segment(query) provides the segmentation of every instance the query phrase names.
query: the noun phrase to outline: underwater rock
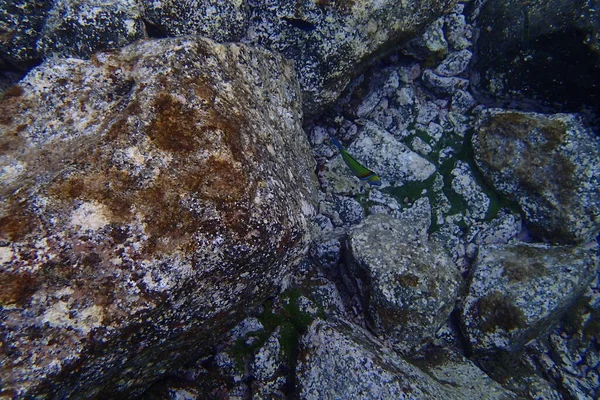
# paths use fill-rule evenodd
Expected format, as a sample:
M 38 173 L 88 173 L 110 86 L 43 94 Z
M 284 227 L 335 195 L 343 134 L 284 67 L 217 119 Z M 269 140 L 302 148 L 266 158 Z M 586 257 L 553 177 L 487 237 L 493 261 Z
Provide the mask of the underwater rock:
M 99 50 L 118 47 L 139 39 L 141 35 L 162 36 L 202 35 L 217 41 L 241 41 L 282 53 L 285 57 L 295 62 L 303 94 L 304 110 L 307 115 L 316 115 L 336 100 L 353 77 L 366 67 L 374 57 L 394 51 L 396 45 L 415 36 L 429 23 L 451 9 L 457 0 L 410 0 L 358 1 L 344 2 L 324 0 L 283 1 L 279 2 L 266 1 L 168 0 L 145 1 L 138 7 L 134 0 L 84 2 L 80 0 L 59 0 L 53 6 L 37 7 L 37 1 L 19 0 L 19 6 L 10 4 L 0 9 L 0 21 L 6 21 L 7 26 L 17 26 L 15 33 L 6 43 L 0 42 L 0 59 L 7 58 L 25 62 L 55 53 L 85 56 Z M 36 49 L 37 41 L 40 37 L 40 48 Z
M 479 32 L 476 47 L 475 68 L 478 74 L 473 80 L 479 91 L 498 99 L 542 102 L 554 111 L 565 112 L 578 112 L 586 105 L 596 110 L 600 100 L 600 23 L 597 13 L 599 1 L 577 0 L 550 0 L 542 2 L 524 2 L 520 0 L 488 0 L 482 5 L 477 22 Z
M 136 1 L 132 0 L 117 1 L 113 0 L 105 1 L 59 0 L 54 2 L 33 0 L 6 1 L 0 7 L 0 26 L 6 26 L 6 33 L 0 41 L 0 59 L 5 59 L 16 68 L 27 68 L 38 60 L 52 55 L 80 57 L 88 58 L 95 51 L 118 48 L 145 37 L 145 32 L 141 10 Z
M 501 350 L 512 351 L 520 350 L 525 343 L 542 335 L 565 314 L 594 278 L 600 265 L 596 250 L 583 247 L 573 247 L 518 243 L 505 245 L 481 245 L 474 265 L 467 295 L 463 303 L 461 314 L 463 329 L 470 346 L 474 351 L 481 352 Z
M 473 28 L 470 24 L 467 23 L 462 11 L 448 14 L 444 18 L 444 26 L 445 36 L 450 47 L 456 50 L 462 50 L 472 46 Z
M 430 348 L 411 357 L 410 360 L 416 366 L 442 384 L 454 387 L 462 395 L 464 399 L 492 399 L 505 400 L 518 398 L 515 394 L 505 389 L 488 376 L 471 361 L 461 355 L 453 350 L 446 348 Z
M 420 224 L 413 221 L 414 213 L 407 213 L 403 219 L 397 219 L 381 214 L 368 216 L 364 222 L 354 227 L 349 233 L 348 244 L 349 253 L 347 261 L 349 272 L 359 292 L 364 304 L 367 322 L 373 331 L 389 340 L 395 348 L 403 352 L 410 352 L 427 343 L 448 317 L 453 308 L 462 280 L 455 265 L 440 244 L 435 239 L 428 239 L 426 230 L 419 228 Z
M 359 131 L 357 139 L 348 147 L 348 152 L 365 166 L 374 171 L 386 182 L 395 183 L 399 185 L 406 182 L 423 181 L 430 177 L 435 171 L 435 166 L 402 143 L 386 130 L 371 122 L 367 122 Z
M 450 77 L 459 75 L 464 72 L 467 68 L 472 57 L 471 51 L 465 49 L 459 51 L 450 53 L 435 69 L 435 73 L 440 76 Z
M 430 69 L 426 69 L 423 73 L 422 78 L 424 85 L 440 95 L 452 95 L 459 90 L 465 90 L 469 85 L 470 81 L 466 79 L 452 76 L 440 76 Z
M 17 397 L 94 398 L 135 397 L 163 374 L 213 345 L 251 309 L 276 292 L 307 249 L 310 241 L 309 222 L 314 215 L 316 179 L 309 144 L 302 129 L 300 92 L 293 68 L 282 56 L 243 45 L 221 45 L 195 36 L 139 42 L 115 52 L 97 54 L 90 60 L 49 60 L 34 69 L 0 101 L 0 274 L 1 332 L 0 376 L 4 392 Z
M 200 35 L 219 42 L 236 42 L 241 40 L 247 32 L 250 21 L 250 2 L 246 0 L 231 1 L 213 0 L 154 0 L 144 2 L 144 16 L 156 26 L 164 35 L 171 36 Z
M 2 33 L 0 36 L 0 66 L 6 62 L 14 67 L 25 67 L 34 62 L 41 57 L 36 46 L 52 3 L 47 1 L 31 0 L 13 0 L 0 2 L 0 30 Z
M 486 217 L 490 204 L 490 200 L 476 181 L 470 166 L 465 162 L 461 161 L 457 161 L 455 168 L 450 172 L 453 177 L 451 184 L 453 191 L 463 198 L 467 205 L 465 216 L 476 220 L 482 220 Z
M 37 50 L 46 57 L 52 55 L 56 56 L 86 58 L 96 51 L 119 48 L 143 38 L 146 34 L 142 18 L 142 10 L 135 0 L 84 1 L 80 0 L 59 0 L 54 2 L 51 9 L 48 13 L 40 38 L 37 44 Z
M 402 47 L 403 52 L 420 60 L 429 60 L 437 58 L 443 58 L 446 54 L 448 50 L 448 44 L 445 37 L 443 29 L 444 23 L 444 18 L 439 18 L 428 26 L 423 34 L 411 40 Z
M 286 397 L 283 390 L 288 378 L 281 370 L 281 366 L 285 363 L 285 359 L 280 341 L 282 340 L 281 328 L 278 326 L 256 353 L 250 367 L 250 371 L 255 379 L 252 383 L 252 391 L 254 398 L 261 399 L 269 398 L 270 399 L 285 399 Z
M 495 189 L 509 199 L 517 202 L 523 213 L 526 225 L 535 234 L 547 241 L 566 244 L 588 242 L 594 239 L 600 230 L 600 139 L 582 124 L 576 116 L 565 114 L 546 115 L 489 108 L 478 116 L 477 127 L 472 139 L 475 160 L 482 173 Z
M 361 328 L 343 321 L 327 322 L 317 319 L 310 326 L 302 339 L 297 371 L 298 392 L 301 399 L 402 399 L 407 398 L 441 400 L 463 400 L 466 392 L 478 399 L 510 399 L 516 397 L 501 387 L 475 368 L 472 363 L 457 356 L 443 360 L 433 357 L 420 364 L 434 372 L 431 376 L 403 359 Z M 454 371 L 447 371 L 443 366 L 452 363 Z M 470 374 L 466 381 L 461 376 L 461 372 Z

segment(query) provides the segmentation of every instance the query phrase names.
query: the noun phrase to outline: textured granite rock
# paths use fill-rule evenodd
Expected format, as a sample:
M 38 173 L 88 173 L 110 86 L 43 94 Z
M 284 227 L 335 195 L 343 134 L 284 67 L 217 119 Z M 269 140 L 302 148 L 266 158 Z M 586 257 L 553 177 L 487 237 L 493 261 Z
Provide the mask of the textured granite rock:
M 519 244 L 480 246 L 479 251 L 473 270 L 467 295 L 462 304 L 462 320 L 463 330 L 472 349 L 479 352 L 503 350 L 514 351 L 522 349 L 525 343 L 542 335 L 563 316 L 596 276 L 600 264 L 596 250 L 582 247 L 551 246 L 540 244 Z
M 0 22 L 5 22 L 8 35 L 0 39 L 0 58 L 8 57 L 23 62 L 53 54 L 65 54 L 87 56 L 97 50 L 122 46 L 148 34 L 176 36 L 197 34 L 219 41 L 241 41 L 283 53 L 286 58 L 294 60 L 303 94 L 304 109 L 307 114 L 317 114 L 337 99 L 351 79 L 376 57 L 387 52 L 391 52 L 400 41 L 409 39 L 420 33 L 424 26 L 451 9 L 456 0 L 434 0 L 332 1 L 328 0 L 274 1 L 160 0 L 151 1 L 81 0 L 60 0 L 51 5 L 35 0 L 20 0 L 18 5 L 9 4 L 0 9 Z
M 58 0 L 53 3 L 52 8 L 49 12 L 37 46 L 38 52 L 43 55 L 67 56 L 83 58 L 87 58 L 95 51 L 119 48 L 143 38 L 146 34 L 142 18 L 142 11 L 136 0 Z
M 453 308 L 458 295 L 458 290 L 462 280 L 455 265 L 442 247 L 437 241 L 428 239 L 426 230 L 421 229 L 419 223 L 415 223 L 408 213 L 401 220 L 380 214 L 367 217 L 365 221 L 352 229 L 348 240 L 349 256 L 347 261 L 350 274 L 354 280 L 364 304 L 367 320 L 372 330 L 391 342 L 394 348 L 407 353 L 427 343 L 448 317 Z
M 342 321 L 327 322 L 318 319 L 312 323 L 302 341 L 297 373 L 300 399 L 433 399 L 438 400 L 465 399 L 465 392 L 477 399 L 515 399 L 515 395 L 503 389 L 480 371 L 470 362 L 458 356 L 432 357 L 418 365 L 431 370 L 431 375 L 424 372 L 411 363 L 407 362 L 377 340 L 358 327 Z
M 357 139 L 348 147 L 348 152 L 378 174 L 384 182 L 393 183 L 399 186 L 406 182 L 423 181 L 429 178 L 435 171 L 435 166 L 399 141 L 391 134 L 384 129 L 373 123 L 367 122 L 365 126 L 359 131 Z
M 247 32 L 250 22 L 250 13 L 251 1 L 243 0 L 228 1 L 216 0 L 144 0 L 144 16 L 150 21 L 163 33 L 169 36 L 177 36 L 197 34 L 221 42 L 240 41 Z
M 535 234 L 546 240 L 561 243 L 578 243 L 592 241 L 600 231 L 600 138 L 584 126 L 576 116 L 568 114 L 545 115 L 498 109 L 488 109 L 478 116 L 477 127 L 472 139 L 475 160 L 482 173 L 495 189 L 509 199 L 517 202 L 523 213 L 526 224 Z
M 17 397 L 47 396 L 76 398 L 134 396 L 164 373 L 218 341 L 220 336 L 243 318 L 246 311 L 276 292 L 299 257 L 305 255 L 309 241 L 308 224 L 314 213 L 314 164 L 302 126 L 300 92 L 292 66 L 280 56 L 243 45 L 222 45 L 195 37 L 138 42 L 117 52 L 95 54 L 89 61 L 73 59 L 49 61 L 32 70 L 19 85 L 6 91 L 0 104 L 0 269 L 1 333 L 0 375 L 4 392 Z

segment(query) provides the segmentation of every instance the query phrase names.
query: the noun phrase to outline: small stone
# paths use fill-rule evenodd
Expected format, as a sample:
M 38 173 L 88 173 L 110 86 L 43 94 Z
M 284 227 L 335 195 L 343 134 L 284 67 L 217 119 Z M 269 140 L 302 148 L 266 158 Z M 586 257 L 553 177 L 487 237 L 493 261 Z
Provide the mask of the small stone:
M 447 77 L 456 76 L 464 72 L 468 66 L 473 54 L 470 50 L 466 49 L 450 53 L 435 70 L 436 75 Z

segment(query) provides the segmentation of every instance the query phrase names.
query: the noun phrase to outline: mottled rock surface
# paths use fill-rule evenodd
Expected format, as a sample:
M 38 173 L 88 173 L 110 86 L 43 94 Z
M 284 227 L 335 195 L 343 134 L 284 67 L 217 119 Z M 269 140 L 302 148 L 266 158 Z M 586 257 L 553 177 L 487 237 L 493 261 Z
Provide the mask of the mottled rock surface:
M 493 185 L 496 190 L 511 200 L 516 201 L 524 214 L 525 223 L 538 236 L 548 241 L 562 243 L 581 243 L 593 240 L 600 231 L 600 140 L 594 133 L 584 126 L 576 116 L 568 114 L 547 115 L 489 108 L 478 117 L 476 132 L 472 139 L 475 161 L 486 179 Z
M 520 244 L 480 246 L 479 251 L 474 267 L 467 295 L 462 306 L 462 318 L 463 330 L 472 349 L 476 351 L 520 350 L 528 340 L 540 337 L 563 316 L 596 276 L 599 263 L 595 250 L 582 247 L 551 246 L 540 244 Z
M 418 34 L 425 25 L 451 9 L 456 0 L 444 0 L 331 1 L 327 0 L 277 1 L 159 0 L 154 1 L 74 0 L 60 0 L 51 5 L 35 0 L 20 0 L 18 5 L 0 6 L 0 22 L 5 22 L 7 34 L 0 38 L 0 58 L 8 57 L 13 60 L 23 62 L 55 54 L 66 54 L 86 57 L 98 50 L 119 47 L 149 34 L 175 36 L 197 34 L 219 41 L 242 41 L 283 53 L 285 57 L 295 62 L 304 98 L 305 111 L 310 114 L 316 114 L 335 101 L 354 75 L 381 54 L 392 51 L 395 45 Z
M 454 307 L 461 281 L 458 270 L 441 245 L 437 241 L 428 239 L 426 230 L 419 229 L 419 223 L 413 223 L 411 218 L 396 219 L 380 214 L 367 217 L 365 221 L 352 229 L 349 236 L 349 244 L 350 256 L 348 261 L 350 273 L 364 302 L 367 320 L 373 330 L 387 339 L 400 351 L 408 352 L 424 344 L 432 337 L 449 315 Z
M 59 0 L 54 2 L 45 21 L 44 27 L 36 47 L 40 55 L 66 56 L 87 58 L 96 51 L 119 48 L 143 38 L 146 34 L 142 18 L 142 11 L 137 1 L 133 0 Z
M 314 163 L 302 129 L 300 92 L 292 66 L 280 56 L 242 45 L 222 45 L 195 37 L 140 42 L 116 52 L 95 54 L 90 61 L 72 59 L 48 61 L 31 71 L 19 85 L 5 92 L 0 105 L 0 274 L 1 332 L 0 377 L 4 392 L 14 396 L 94 397 L 135 396 L 156 378 L 214 343 L 252 308 L 277 291 L 297 259 L 305 254 L 309 239 L 308 223 L 314 212 Z
M 450 361 L 432 359 L 424 362 L 434 372 L 431 376 L 403 359 L 356 326 L 342 322 L 327 322 L 316 319 L 302 339 L 301 356 L 298 367 L 298 381 L 300 398 L 308 399 L 465 399 L 465 393 L 473 394 L 472 398 L 485 399 L 513 399 L 514 395 L 500 387 L 475 368 L 471 363 L 457 356 L 452 361 L 454 370 L 450 373 L 444 373 L 444 365 L 448 365 Z M 469 374 L 468 379 L 461 379 L 461 374 Z

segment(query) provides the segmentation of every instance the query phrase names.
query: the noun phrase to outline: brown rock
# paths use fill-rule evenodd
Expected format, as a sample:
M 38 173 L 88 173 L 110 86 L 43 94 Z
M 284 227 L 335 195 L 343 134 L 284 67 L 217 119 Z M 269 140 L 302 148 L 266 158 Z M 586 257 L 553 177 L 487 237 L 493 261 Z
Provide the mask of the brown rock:
M 293 69 L 282 57 L 243 45 L 220 45 L 194 36 L 137 43 L 116 52 L 95 54 L 89 61 L 71 59 L 46 62 L 33 70 L 0 103 L 0 321 L 0 382 L 6 395 L 75 398 L 134 396 L 162 374 L 219 341 L 219 336 L 241 320 L 247 311 L 276 290 L 308 244 L 308 222 L 313 213 L 314 165 L 301 125 L 301 97 Z

